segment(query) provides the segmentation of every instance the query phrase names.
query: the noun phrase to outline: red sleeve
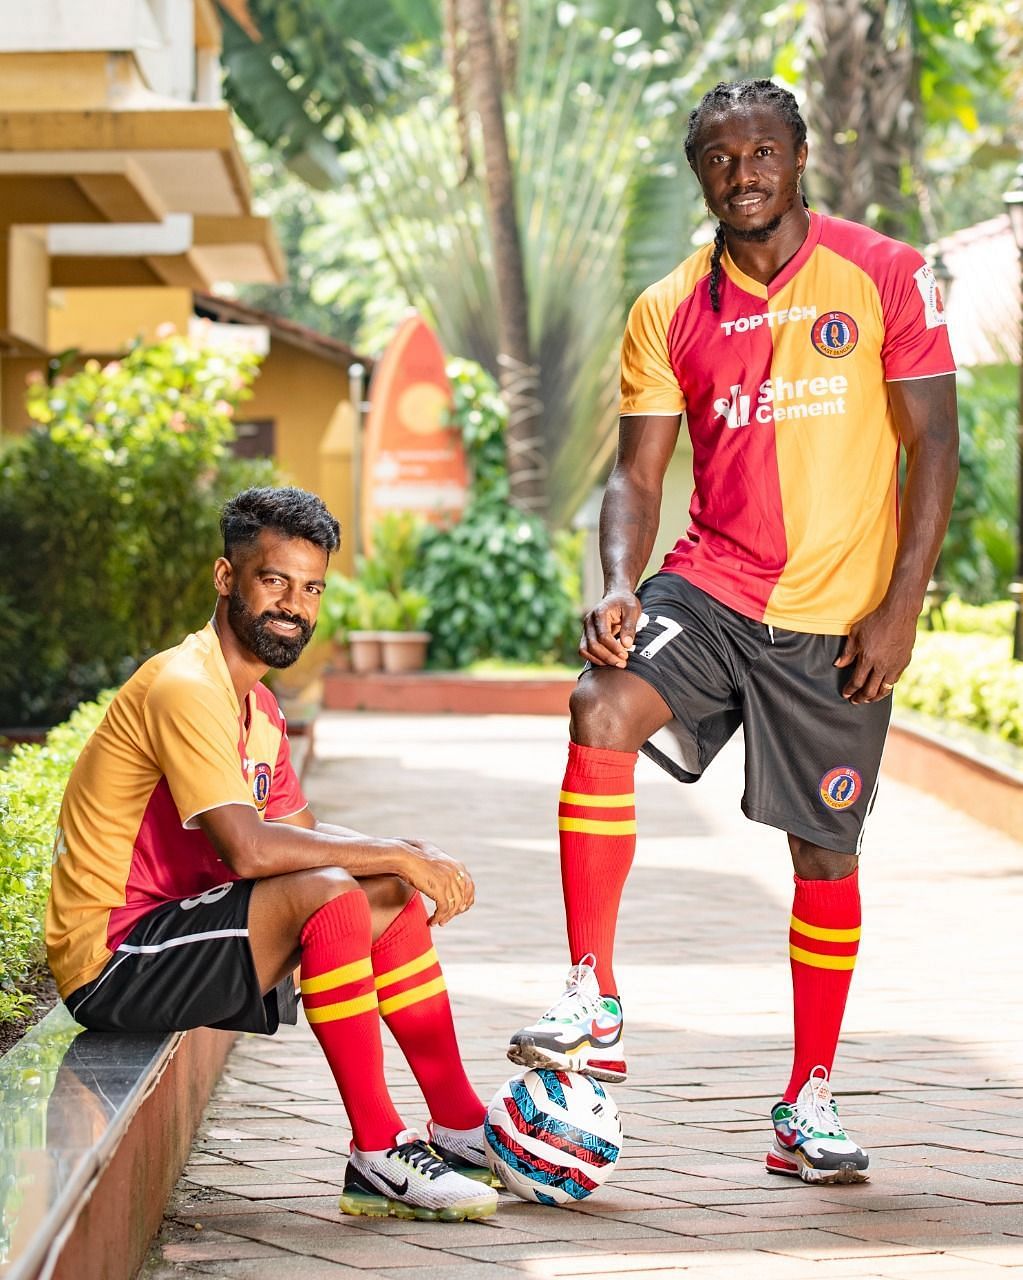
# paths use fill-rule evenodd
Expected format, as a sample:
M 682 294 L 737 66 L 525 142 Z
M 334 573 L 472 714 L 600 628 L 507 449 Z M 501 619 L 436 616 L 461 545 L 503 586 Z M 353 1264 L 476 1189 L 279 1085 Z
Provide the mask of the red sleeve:
M 904 380 L 955 373 L 955 365 L 948 337 L 944 305 L 933 272 L 919 253 L 905 245 L 890 242 L 896 249 L 887 262 L 878 281 L 885 323 L 885 333 L 881 353 L 886 380 Z
M 265 820 L 278 820 L 289 817 L 305 809 L 308 803 L 303 793 L 297 776 L 291 761 L 289 741 L 284 720 L 281 712 L 281 740 L 273 771 L 270 793 L 264 815 Z

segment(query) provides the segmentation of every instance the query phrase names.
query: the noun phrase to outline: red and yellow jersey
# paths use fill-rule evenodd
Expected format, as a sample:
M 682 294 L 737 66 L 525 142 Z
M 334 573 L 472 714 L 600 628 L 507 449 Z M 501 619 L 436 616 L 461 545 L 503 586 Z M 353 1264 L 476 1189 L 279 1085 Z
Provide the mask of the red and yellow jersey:
M 226 804 L 247 805 L 269 820 L 285 818 L 307 807 L 291 763 L 285 722 L 273 694 L 258 683 L 240 707 L 214 626 L 209 626 L 143 664 L 117 694 L 71 772 L 60 812 L 46 922 L 46 943 L 50 965 L 63 997 L 97 976 L 140 918 L 165 901 L 194 896 L 236 877 L 198 827 L 198 815 Z
M 686 414 L 693 450 L 695 488 L 690 508 L 691 525 L 661 566 L 685 577 L 715 598 L 751 618 L 796 631 L 841 635 L 880 602 L 889 583 L 897 541 L 899 439 L 886 383 L 954 373 L 942 304 L 933 275 L 921 255 L 908 246 L 850 222 L 811 213 L 809 233 L 802 247 L 768 286 L 749 278 L 723 253 L 719 312 L 712 311 L 708 286 L 712 248 L 704 247 L 640 296 L 631 312 L 622 349 L 622 416 Z

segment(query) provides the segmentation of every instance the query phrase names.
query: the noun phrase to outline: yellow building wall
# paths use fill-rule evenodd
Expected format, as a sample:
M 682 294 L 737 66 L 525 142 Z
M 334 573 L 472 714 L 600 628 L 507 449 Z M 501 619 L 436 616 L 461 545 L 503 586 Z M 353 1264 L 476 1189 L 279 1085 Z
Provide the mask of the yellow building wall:
M 95 287 L 54 288 L 49 291 L 48 329 L 48 350 L 55 352 L 76 348 L 91 355 L 109 355 L 121 353 L 137 340 L 153 341 L 160 326 L 170 322 L 179 333 L 187 333 L 192 310 L 192 295 L 190 289 L 156 286 L 118 289 Z
M 319 494 L 342 525 L 342 547 L 334 566 L 347 573 L 353 569 L 354 524 L 353 511 L 354 501 L 351 464 L 351 430 L 335 420 L 340 407 L 346 403 L 349 391 L 346 369 L 313 353 L 275 338 L 254 386 L 254 397 L 239 408 L 241 419 L 273 419 L 275 424 L 275 458 L 286 480 Z
M 9 434 L 21 434 L 31 423 L 25 408 L 26 381 L 30 374 L 44 372 L 44 364 L 38 357 L 23 357 L 3 356 L 0 360 L 0 437 Z

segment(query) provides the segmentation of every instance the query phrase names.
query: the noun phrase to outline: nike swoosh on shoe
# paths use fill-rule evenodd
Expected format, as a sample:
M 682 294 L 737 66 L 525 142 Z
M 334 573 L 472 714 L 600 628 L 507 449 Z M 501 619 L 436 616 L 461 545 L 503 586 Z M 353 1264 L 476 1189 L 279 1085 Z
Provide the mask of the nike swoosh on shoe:
M 407 1178 L 401 1183 L 394 1182 L 381 1172 L 373 1171 L 373 1176 L 383 1183 L 392 1190 L 394 1194 L 400 1197 L 406 1194 L 408 1190 L 409 1183 Z

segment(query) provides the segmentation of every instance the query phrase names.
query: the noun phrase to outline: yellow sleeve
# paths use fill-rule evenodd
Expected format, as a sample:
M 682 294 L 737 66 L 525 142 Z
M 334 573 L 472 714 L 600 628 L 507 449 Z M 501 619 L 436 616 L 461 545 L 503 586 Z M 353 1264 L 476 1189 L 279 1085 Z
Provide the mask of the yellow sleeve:
M 621 415 L 655 414 L 674 415 L 685 411 L 685 398 L 669 360 L 668 347 L 668 328 L 674 311 L 673 294 L 657 284 L 647 289 L 637 300 L 630 311 L 621 351 Z
M 240 729 L 238 714 L 227 691 L 199 678 L 164 672 L 151 686 L 143 710 L 143 722 L 152 756 L 165 777 L 184 828 L 195 829 L 198 814 L 228 804 L 243 804 L 255 808 L 254 797 L 243 773 L 243 762 L 239 751 Z

